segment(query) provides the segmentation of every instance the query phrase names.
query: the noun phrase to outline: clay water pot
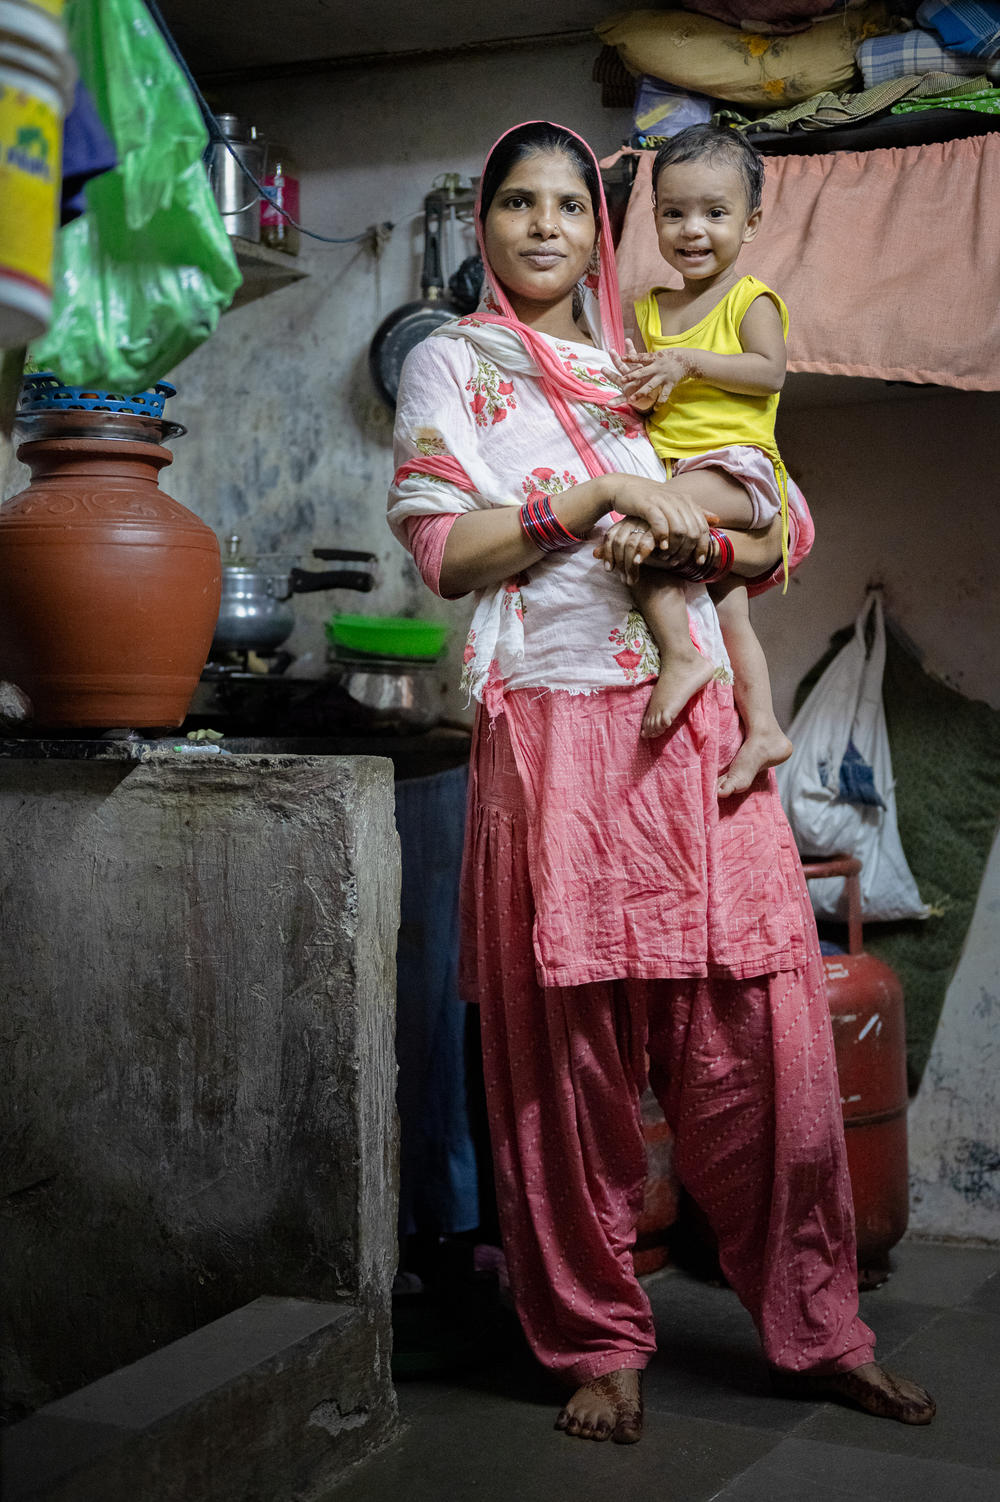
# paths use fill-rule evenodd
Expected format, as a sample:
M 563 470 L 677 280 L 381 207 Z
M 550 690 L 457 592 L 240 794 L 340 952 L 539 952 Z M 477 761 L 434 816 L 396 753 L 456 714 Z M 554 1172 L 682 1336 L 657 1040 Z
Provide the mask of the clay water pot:
M 117 413 L 101 432 L 98 413 L 65 412 L 22 425 L 30 438 L 18 448 L 18 457 L 32 469 L 30 486 L 0 506 L 0 676 L 18 684 L 30 697 L 39 727 L 174 728 L 183 721 L 209 652 L 220 601 L 221 567 L 217 538 L 207 524 L 159 489 L 158 474 L 174 457 L 157 439 L 176 426 Z

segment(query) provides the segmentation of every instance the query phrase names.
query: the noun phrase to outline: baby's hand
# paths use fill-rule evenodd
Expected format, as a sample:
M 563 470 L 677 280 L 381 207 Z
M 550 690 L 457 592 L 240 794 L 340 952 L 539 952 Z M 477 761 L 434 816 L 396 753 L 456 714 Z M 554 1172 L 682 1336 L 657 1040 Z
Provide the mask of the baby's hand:
M 636 394 L 649 386 L 653 356 L 647 353 L 638 354 L 630 342 L 626 342 L 626 353 L 623 358 L 612 351 L 609 357 L 614 365 L 614 372 L 608 371 L 608 376 L 619 388 L 628 401 L 643 415 L 647 415 L 657 403 L 659 397 L 647 390 L 643 396 L 636 400 Z
M 626 583 L 631 586 L 637 581 L 640 566 L 656 548 L 655 536 L 650 528 L 637 517 L 625 517 L 607 530 L 594 550 L 594 556 L 604 561 L 606 569 L 618 571 Z
M 628 389 L 622 388 L 634 406 L 641 408 L 665 401 L 676 386 L 695 371 L 690 351 L 666 349 L 646 356 L 640 370 L 630 374 Z
M 609 358 L 612 363 L 613 371 L 607 371 L 609 377 L 619 385 L 624 381 L 634 378 L 649 356 L 637 354 L 629 341 L 626 341 L 626 354 L 622 357 L 613 351 L 609 352 Z

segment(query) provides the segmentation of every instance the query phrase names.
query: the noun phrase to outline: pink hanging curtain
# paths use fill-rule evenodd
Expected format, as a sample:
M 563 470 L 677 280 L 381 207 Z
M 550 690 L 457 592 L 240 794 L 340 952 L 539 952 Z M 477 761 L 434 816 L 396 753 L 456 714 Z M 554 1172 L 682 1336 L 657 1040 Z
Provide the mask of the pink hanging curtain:
M 930 145 L 767 159 L 764 220 L 757 240 L 744 248 L 739 265 L 778 291 L 789 307 L 791 323 L 788 346 L 789 370 L 936 384 L 970 390 L 1000 390 L 1000 133 Z M 643 152 L 616 257 L 627 324 L 632 301 L 653 286 L 680 281 L 658 254 L 651 207 L 652 152 Z

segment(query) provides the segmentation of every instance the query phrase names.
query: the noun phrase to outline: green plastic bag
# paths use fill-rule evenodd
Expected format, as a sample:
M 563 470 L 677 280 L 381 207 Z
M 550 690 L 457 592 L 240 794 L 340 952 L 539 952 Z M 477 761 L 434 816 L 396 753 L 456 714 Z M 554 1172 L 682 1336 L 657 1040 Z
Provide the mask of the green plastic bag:
M 49 332 L 32 346 L 31 357 L 37 365 L 55 369 L 67 385 L 96 385 L 113 390 L 140 391 L 164 375 L 213 332 L 242 279 L 202 163 L 208 134 L 187 82 L 141 0 L 69 0 L 66 17 L 70 43 L 84 82 L 117 149 L 120 166 L 92 180 L 86 187 L 87 213 L 61 230 L 57 246 L 53 320 Z

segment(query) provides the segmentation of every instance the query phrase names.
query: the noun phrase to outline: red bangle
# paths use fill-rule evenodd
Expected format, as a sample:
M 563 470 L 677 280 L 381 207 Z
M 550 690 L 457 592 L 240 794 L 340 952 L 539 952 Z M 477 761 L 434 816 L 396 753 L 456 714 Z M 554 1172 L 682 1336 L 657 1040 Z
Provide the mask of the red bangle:
M 520 523 L 527 539 L 539 550 L 546 553 L 561 551 L 576 547 L 584 541 L 567 530 L 555 515 L 546 497 L 536 496 L 525 503 L 520 509 Z
M 726 577 L 732 570 L 735 559 L 733 543 L 726 533 L 715 529 L 710 529 L 710 536 L 712 547 L 704 563 L 700 565 L 694 562 L 677 567 L 673 571 L 677 577 L 691 582 L 715 583 Z

